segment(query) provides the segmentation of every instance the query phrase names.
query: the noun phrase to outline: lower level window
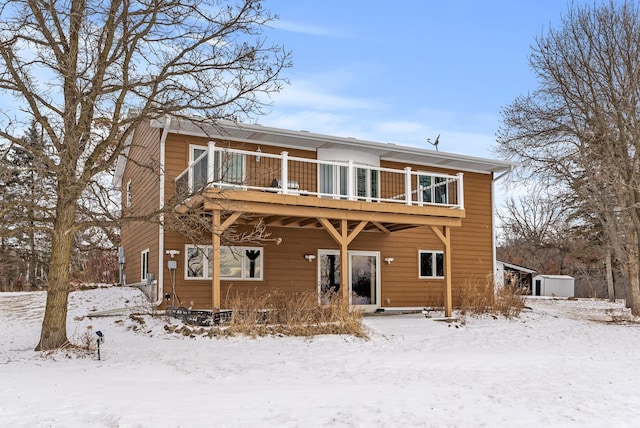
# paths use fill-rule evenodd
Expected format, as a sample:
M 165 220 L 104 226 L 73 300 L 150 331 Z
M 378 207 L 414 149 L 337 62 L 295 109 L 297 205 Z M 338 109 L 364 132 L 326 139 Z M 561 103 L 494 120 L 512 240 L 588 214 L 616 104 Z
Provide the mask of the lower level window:
M 141 281 L 147 280 L 149 271 L 149 249 L 146 249 L 141 252 Z
M 444 278 L 444 253 L 441 251 L 431 251 L 419 250 L 419 278 Z
M 258 247 L 230 246 L 226 246 L 220 248 L 220 270 L 221 278 L 226 279 L 249 280 L 262 280 L 263 265 L 262 248 Z M 209 279 L 212 277 L 213 264 L 213 257 L 212 246 L 200 245 L 201 246 L 187 245 L 185 253 L 185 277 L 195 279 Z

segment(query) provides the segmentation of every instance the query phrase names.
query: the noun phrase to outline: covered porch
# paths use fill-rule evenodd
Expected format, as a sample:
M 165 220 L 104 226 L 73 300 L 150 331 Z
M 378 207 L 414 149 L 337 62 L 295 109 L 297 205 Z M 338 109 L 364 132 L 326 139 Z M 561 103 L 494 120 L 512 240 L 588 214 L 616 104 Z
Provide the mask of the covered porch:
M 214 188 L 207 188 L 200 194 L 190 198 L 179 208 L 185 213 L 194 208 L 211 216 L 212 228 L 211 307 L 218 312 L 221 307 L 221 271 L 220 260 L 221 234 L 233 224 L 244 224 L 251 225 L 261 221 L 268 227 L 280 227 L 302 229 L 320 229 L 325 231 L 338 246 L 340 260 L 348 260 L 350 245 L 361 233 L 391 234 L 395 232 L 417 227 L 427 226 L 440 241 L 444 249 L 444 284 L 442 293 L 446 317 L 452 314 L 451 258 L 451 228 L 461 226 L 461 220 L 464 216 L 464 210 L 453 210 L 449 207 L 427 206 L 411 206 L 389 203 L 318 198 L 310 198 L 286 194 L 266 192 L 249 192 L 241 190 Z M 349 272 L 346 268 L 339 271 L 339 284 L 349 284 Z M 350 299 L 350 286 L 342 286 L 340 290 L 343 299 Z

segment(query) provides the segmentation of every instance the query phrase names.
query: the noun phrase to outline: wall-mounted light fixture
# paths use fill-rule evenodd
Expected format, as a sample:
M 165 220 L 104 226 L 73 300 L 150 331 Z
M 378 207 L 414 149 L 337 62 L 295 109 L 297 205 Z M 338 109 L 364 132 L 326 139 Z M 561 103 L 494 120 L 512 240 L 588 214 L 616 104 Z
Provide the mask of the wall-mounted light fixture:
M 256 162 L 260 162 L 261 158 L 261 152 L 262 152 L 260 147 L 258 147 L 256 151 L 257 155 L 256 156 Z
M 388 257 L 383 260 L 388 264 L 391 264 L 394 260 L 394 258 Z
M 305 258 L 308 262 L 312 262 L 316 259 L 316 255 L 312 254 L 305 254 Z

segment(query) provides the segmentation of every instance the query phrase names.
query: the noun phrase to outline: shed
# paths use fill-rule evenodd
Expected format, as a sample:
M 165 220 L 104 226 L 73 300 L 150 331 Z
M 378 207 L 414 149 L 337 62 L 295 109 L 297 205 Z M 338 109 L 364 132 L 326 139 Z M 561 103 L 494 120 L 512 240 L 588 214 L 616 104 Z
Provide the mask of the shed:
M 538 275 L 533 278 L 533 289 L 532 295 L 537 296 L 574 297 L 574 278 L 567 275 Z
M 529 268 L 500 260 L 496 260 L 496 271 L 495 280 L 496 286 L 500 287 L 505 284 L 513 284 L 514 280 L 517 287 L 527 289 L 526 294 L 532 294 L 532 277 L 537 271 Z

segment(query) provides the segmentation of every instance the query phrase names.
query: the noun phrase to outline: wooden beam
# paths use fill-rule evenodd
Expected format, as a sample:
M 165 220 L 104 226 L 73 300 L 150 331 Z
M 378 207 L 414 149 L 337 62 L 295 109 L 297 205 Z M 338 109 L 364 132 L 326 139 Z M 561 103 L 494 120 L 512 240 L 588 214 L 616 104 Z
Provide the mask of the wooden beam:
M 451 244 L 450 227 L 444 226 L 441 232 L 436 226 L 431 226 L 432 230 L 444 245 L 445 251 L 444 250 L 445 277 L 444 300 L 444 307 L 445 317 L 452 317 L 452 284 L 451 277 L 452 273 L 451 260 Z
M 441 241 L 442 243 L 446 245 L 446 238 L 444 234 L 436 227 L 435 226 L 431 226 L 431 228 L 432 230 Z
M 287 218 L 286 216 L 267 216 L 263 218 L 263 220 L 266 225 L 270 225 L 276 223 L 278 223 Z
M 219 231 L 220 235 L 223 232 L 237 220 L 242 214 L 241 212 L 235 212 L 231 214 L 225 219 L 225 220 L 219 227 Z
M 284 226 L 286 226 L 297 223 L 301 221 L 301 218 L 299 217 L 290 217 L 288 218 L 284 219 L 280 222 Z
M 273 204 L 267 204 L 259 202 L 225 201 L 220 200 L 220 206 L 215 205 L 211 205 L 211 209 L 218 209 L 222 208 L 231 211 L 237 211 L 260 215 L 278 215 L 291 217 L 310 218 L 324 218 L 336 221 L 344 219 L 351 221 L 361 221 L 365 220 L 370 222 L 403 224 L 423 226 L 423 225 L 452 226 L 461 226 L 461 218 L 457 217 L 443 217 L 424 215 L 419 215 L 404 213 L 395 213 L 375 212 L 319 207 L 294 206 Z
M 347 239 L 347 244 L 350 244 L 364 228 L 368 223 L 367 221 L 361 221 L 352 231 L 348 236 Z
M 302 227 L 306 227 L 312 225 L 316 225 L 314 224 L 318 223 L 318 220 L 314 218 L 309 218 L 302 220 L 299 222 L 299 226 Z
M 318 220 L 336 242 L 339 245 L 343 244 L 342 243 L 342 236 L 330 222 L 325 218 L 319 218 L 316 220 Z
M 392 232 L 379 222 L 375 221 L 370 222 L 377 228 L 383 232 L 389 234 L 387 233 L 391 233 Z
M 303 208 L 323 208 L 333 210 L 357 211 L 370 214 L 393 213 L 406 214 L 418 216 L 426 216 L 456 218 L 465 218 L 465 210 L 433 205 L 420 206 L 416 205 L 407 205 L 399 203 L 384 203 L 312 197 L 293 195 L 287 195 L 265 192 L 209 188 L 205 192 L 205 208 L 213 209 L 218 205 L 227 208 L 231 211 L 241 210 L 247 211 L 236 206 L 251 202 L 260 204 L 287 206 L 288 214 L 297 216 L 297 210 Z

